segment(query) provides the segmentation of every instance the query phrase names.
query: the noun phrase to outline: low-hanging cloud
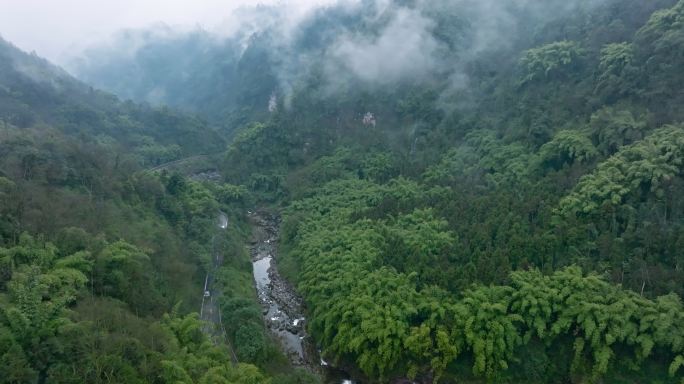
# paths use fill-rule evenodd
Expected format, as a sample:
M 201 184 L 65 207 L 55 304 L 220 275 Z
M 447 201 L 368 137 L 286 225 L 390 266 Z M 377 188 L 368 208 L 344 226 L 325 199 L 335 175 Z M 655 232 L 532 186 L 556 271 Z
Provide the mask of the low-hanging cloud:
M 292 20 L 314 8 L 337 1 L 335 0 L 140 0 L 0 0 L 0 34 L 24 50 L 33 51 L 59 64 L 65 64 L 84 49 L 97 44 L 122 29 L 145 29 L 154 24 L 164 24 L 185 29 L 197 27 L 205 29 L 214 29 L 217 25 L 228 30 L 238 28 L 240 24 L 231 18 L 232 11 L 241 7 L 248 7 L 276 5 L 287 8 Z
M 522 36 L 529 40 L 537 29 L 577 7 L 592 7 L 610 0 L 318 0 L 303 0 L 298 7 L 286 3 L 238 8 L 223 16 L 224 22 L 212 28 L 175 33 L 176 27 L 116 38 L 118 45 L 97 52 L 94 59 L 116 60 L 165 40 L 172 46 L 187 43 L 182 36 L 191 33 L 203 35 L 188 48 L 187 60 L 179 57 L 174 59 L 176 72 L 182 74 L 186 64 L 188 71 L 197 71 L 199 61 L 203 72 L 217 71 L 226 72 L 227 68 L 240 62 L 243 54 L 251 46 L 267 53 L 268 66 L 278 85 L 263 95 L 265 109 L 273 93 L 287 106 L 299 85 L 305 83 L 311 73 L 317 74 L 323 97 L 357 85 L 378 86 L 430 79 L 440 79 L 444 106 L 471 99 L 470 71 L 473 67 L 486 69 L 488 57 L 502 58 L 515 65 L 514 53 L 520 48 L 540 42 L 518 40 Z M 164 102 L 165 96 L 156 89 L 145 89 L 147 101 Z M 220 62 L 210 57 L 221 51 Z M 207 49 L 197 49 L 200 40 Z M 176 79 L 160 79 L 173 84 Z M 108 74 L 95 71 L 96 75 Z
M 418 10 L 402 8 L 395 11 L 393 17 L 377 36 L 366 36 L 362 34 L 347 34 L 338 39 L 329 51 L 328 60 L 328 69 L 331 74 L 347 71 L 364 81 L 371 83 L 387 84 L 423 76 L 435 69 L 437 65 L 434 55 L 438 48 L 439 44 L 432 35 L 431 31 L 434 26 L 433 21 L 422 15 Z

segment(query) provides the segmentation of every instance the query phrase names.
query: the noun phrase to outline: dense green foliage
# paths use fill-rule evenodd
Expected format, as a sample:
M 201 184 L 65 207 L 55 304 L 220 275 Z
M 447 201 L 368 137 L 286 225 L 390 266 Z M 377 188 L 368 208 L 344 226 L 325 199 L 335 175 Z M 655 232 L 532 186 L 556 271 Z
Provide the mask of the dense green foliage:
M 176 112 L 167 108 L 154 109 L 120 101 L 114 96 L 94 89 L 74 79 L 59 68 L 36 56 L 26 54 L 0 38 L 0 124 L 8 124 L 22 129 L 47 124 L 68 135 L 77 136 L 87 144 L 98 144 L 108 149 L 123 150 L 130 155 L 135 155 L 140 162 L 149 167 L 185 156 L 202 153 L 214 153 L 223 150 L 223 139 L 201 119 Z
M 313 308 L 311 329 L 332 356 L 339 358 L 353 357 L 366 374 L 378 377 L 427 373 L 436 378 L 456 374 L 459 364 L 470 364 L 473 374 L 510 382 L 525 382 L 535 375 L 539 381 L 565 381 L 576 375 L 583 375 L 589 378 L 607 374 L 617 376 L 623 367 L 662 362 L 660 377 L 666 381 L 668 372 L 675 376 L 679 369 L 684 338 L 679 323 L 684 315 L 681 299 L 673 294 L 650 300 L 610 284 L 596 275 L 584 275 L 578 267 L 563 268 L 548 276 L 536 270 L 512 272 L 504 286 L 477 286 L 461 289 L 451 285 L 473 272 L 468 265 L 460 267 L 453 258 L 458 252 L 459 242 L 443 220 L 436 218 L 432 209 L 420 208 L 447 191 L 426 189 L 400 178 L 383 185 L 350 179 L 328 184 L 314 196 L 292 204 L 288 209 L 285 238 L 296 244 L 287 254 L 301 263 L 299 286 Z M 568 351 L 565 362 L 549 360 L 529 362 L 522 357 L 533 354 L 538 347 L 551 358 L 557 350 Z M 388 219 L 373 219 L 376 204 L 389 201 L 382 206 L 399 208 L 400 216 Z
M 0 345 L 3 374 L 15 382 L 123 381 L 130 382 L 310 382 L 305 374 L 265 377 L 289 369 L 262 324 L 262 310 L 255 302 L 249 258 L 243 247 L 248 232 L 240 213 L 260 203 L 283 211 L 279 270 L 295 283 L 308 306 L 307 327 L 326 359 L 359 369 L 363 380 L 377 383 L 405 377 L 423 382 L 581 383 L 676 383 L 684 381 L 684 203 L 684 110 L 684 0 L 573 2 L 516 2 L 490 10 L 489 2 L 394 1 L 379 8 L 374 1 L 320 9 L 299 25 L 286 42 L 270 26 L 252 36 L 217 42 L 203 32 L 144 41 L 147 48 L 99 67 L 96 62 L 87 73 L 129 97 L 147 100 L 159 84 L 166 94 L 159 100 L 199 112 L 236 133 L 221 164 L 225 184 L 198 183 L 178 175 L 142 173 L 141 168 L 188 155 L 222 151 L 222 140 L 200 120 L 168 110 L 140 107 L 87 88 L 48 64 L 2 43 L 0 54 Z M 192 309 L 216 242 L 226 257 L 216 276 L 227 337 L 239 360 L 256 365 L 232 365 L 225 345 L 212 347 Z M 392 61 L 397 45 L 383 46 L 391 35 L 418 28 L 398 45 L 418 53 L 407 69 L 372 55 L 375 48 Z M 231 225 L 225 236 L 213 239 L 213 217 L 220 208 L 229 213 Z
M 2 42 L 0 48 L 0 250 L 0 382 L 12 383 L 271 383 L 271 378 L 253 364 L 233 364 L 228 344 L 215 344 L 206 333 L 207 326 L 197 315 L 205 272 L 211 264 L 219 207 L 233 214 L 246 199 L 243 187 L 194 182 L 178 174 L 145 171 L 145 167 L 184 156 L 222 150 L 222 140 L 202 121 L 165 109 L 155 110 L 117 101 L 114 97 L 86 87 L 48 63 Z M 250 271 L 241 282 L 243 290 L 250 290 Z M 243 239 L 231 239 L 237 248 Z M 299 374 L 286 379 L 306 378 Z
M 343 92 L 328 93 L 325 77 L 314 70 L 296 89 L 289 109 L 278 111 L 270 120 L 243 128 L 229 149 L 224 173 L 228 181 L 245 184 L 262 199 L 285 202 L 281 269 L 297 283 L 311 310 L 310 330 L 328 356 L 343 364 L 354 362 L 369 378 L 381 380 L 409 376 L 425 381 L 478 380 L 502 382 L 678 382 L 682 379 L 681 297 L 684 292 L 681 245 L 683 237 L 682 186 L 681 71 L 681 2 L 645 3 L 631 1 L 627 4 L 614 2 L 561 16 L 503 48 L 462 59 L 458 50 L 468 52 L 468 27 L 452 19 L 450 30 L 438 22 L 433 33 L 441 39 L 449 34 L 453 50 L 442 52 L 444 61 L 454 60 L 470 81 L 466 92 L 429 77 L 389 87 L 366 86 L 352 79 Z M 362 125 L 360 117 L 368 110 L 380 117 L 376 125 Z M 440 6 L 408 3 L 394 7 L 415 7 L 425 14 Z M 358 28 L 377 32 L 383 25 L 366 24 Z M 521 21 L 535 17 L 522 12 Z
M 4 276 L 12 276 L 3 280 L 2 309 L 0 313 L 0 325 L 3 381 L 11 383 L 20 383 L 40 381 L 65 383 L 92 382 L 179 382 L 192 383 L 224 382 L 265 383 L 269 381 L 252 366 L 231 366 L 227 349 L 213 346 L 201 330 L 202 324 L 195 315 L 179 316 L 175 311 L 155 321 L 141 314 L 154 312 L 157 306 L 149 300 L 162 300 L 149 278 L 152 274 L 144 265 L 150 263 L 149 257 L 138 248 L 123 241 L 94 245 L 99 251 L 88 249 L 69 254 L 50 243 L 44 243 L 24 234 L 15 247 L 1 249 Z

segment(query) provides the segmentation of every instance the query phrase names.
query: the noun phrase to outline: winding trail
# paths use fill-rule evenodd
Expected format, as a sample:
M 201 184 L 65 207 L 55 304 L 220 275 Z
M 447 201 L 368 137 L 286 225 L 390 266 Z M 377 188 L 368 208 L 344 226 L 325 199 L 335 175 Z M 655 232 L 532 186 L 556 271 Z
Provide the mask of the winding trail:
M 161 170 L 187 161 L 204 158 L 208 158 L 211 154 L 202 154 L 200 155 L 196 155 L 183 158 L 164 163 L 148 168 L 143 171 L 147 172 L 152 172 Z
M 214 274 L 221 266 L 223 262 L 223 256 L 216 245 L 216 236 L 228 228 L 228 218 L 222 211 L 218 217 L 217 233 L 212 238 L 212 269 L 206 273 L 200 315 L 200 319 L 206 322 L 203 330 L 211 339 L 215 345 L 224 344 L 229 348 L 233 365 L 238 364 L 238 359 L 227 336 L 222 320 L 221 312 L 218 304 L 221 294 L 220 290 L 214 288 Z

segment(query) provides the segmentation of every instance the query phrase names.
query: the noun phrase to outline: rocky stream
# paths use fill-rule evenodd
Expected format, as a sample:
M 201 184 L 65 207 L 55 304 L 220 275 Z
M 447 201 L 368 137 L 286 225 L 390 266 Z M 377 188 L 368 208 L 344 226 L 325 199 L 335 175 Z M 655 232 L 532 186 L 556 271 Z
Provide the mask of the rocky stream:
M 290 283 L 280 276 L 277 266 L 277 256 L 280 220 L 278 216 L 260 211 L 248 213 L 253 230 L 250 248 L 255 284 L 266 326 L 278 340 L 293 365 L 302 367 L 322 377 L 325 383 L 336 384 L 351 384 L 360 382 L 350 379 L 349 375 L 339 369 L 333 367 L 321 358 L 318 350 L 313 340 L 306 332 L 306 310 L 302 299 L 296 292 Z

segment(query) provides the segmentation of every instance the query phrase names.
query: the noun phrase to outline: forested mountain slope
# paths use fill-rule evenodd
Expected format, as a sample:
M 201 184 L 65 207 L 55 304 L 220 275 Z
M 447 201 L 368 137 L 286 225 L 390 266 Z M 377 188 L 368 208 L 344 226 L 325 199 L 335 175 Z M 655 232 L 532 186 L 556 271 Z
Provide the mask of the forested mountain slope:
M 154 109 L 120 101 L 115 97 L 84 85 L 36 55 L 28 55 L 4 41 L 0 42 L 0 383 L 269 383 L 271 379 L 256 366 L 244 363 L 232 365 L 228 344 L 215 344 L 203 330 L 209 326 L 198 319 L 205 275 L 217 252 L 233 255 L 224 269 L 226 274 L 251 276 L 244 268 L 243 233 L 232 207 L 222 197 L 222 188 L 214 184 L 195 182 L 176 174 L 146 172 L 145 168 L 178 157 L 224 150 L 222 139 L 203 120 L 164 108 Z M 237 222 L 222 235 L 216 230 L 219 208 Z M 251 348 L 265 342 L 253 337 Z M 268 359 L 279 360 L 273 352 Z M 278 382 L 291 379 L 281 375 Z
M 194 184 L 178 189 L 178 177 L 125 176 L 113 201 L 134 201 L 147 214 L 161 216 L 179 233 L 194 239 L 193 217 L 208 217 L 213 195 L 234 212 L 253 202 L 279 210 L 283 217 L 279 268 L 297 287 L 308 307 L 308 329 L 328 361 L 355 371 L 362 382 L 388 382 L 408 378 L 419 382 L 584 383 L 678 383 L 684 379 L 684 252 L 684 173 L 684 71 L 684 0 L 526 1 L 366 1 L 320 8 L 287 32 L 265 21 L 264 28 L 221 41 L 202 32 L 144 41 L 143 49 L 110 65 L 108 61 L 88 68 L 88 74 L 113 91 L 134 85 L 131 97 L 145 99 L 163 86 L 165 102 L 203 113 L 235 133 L 221 166 L 225 184 L 220 187 Z M 209 382 L 212 362 L 197 364 L 181 356 L 180 360 L 160 363 L 166 375 L 158 381 Z M 224 305 L 224 318 L 259 320 L 259 313 L 247 295 Z M 40 359 L 17 356 L 14 361 L 42 377 L 54 374 Z M 5 351 L 31 350 L 12 328 Z M 3 300 L 19 308 L 21 297 L 10 279 Z M 9 194 L 26 171 L 5 177 Z M 255 346 L 253 360 L 268 360 L 267 348 Z M 142 382 L 159 373 L 136 368 L 137 378 Z M 29 133 L 36 125 L 22 130 L 12 121 L 8 132 Z M 67 184 L 57 190 L 72 193 L 83 187 Z M 22 236 L 14 235 L 6 249 L 22 244 Z M 192 51 L 197 60 L 171 60 Z M 240 336 L 259 334 L 259 327 L 249 327 Z M 47 262 L 46 270 L 59 269 L 60 261 Z M 225 281 L 240 282 L 235 268 Z M 25 274 L 11 272 L 11 279 L 26 279 Z M 52 121 L 58 133 L 69 129 Z M 100 247 L 84 249 L 99 256 Z M 155 71 L 160 62 L 169 70 Z
M 87 56 L 72 65 L 81 79 L 127 99 L 159 105 L 168 105 L 200 114 L 229 133 L 236 126 L 266 116 L 269 96 L 276 90 L 277 80 L 271 71 L 268 53 L 263 46 L 253 43 L 260 40 L 256 35 L 248 48 L 244 48 L 239 39 L 220 39 L 202 30 L 181 34 L 164 29 L 138 32 L 130 31 L 121 34 L 112 46 L 89 51 Z
M 120 143 L 139 156 L 144 165 L 153 165 L 183 156 L 202 153 L 216 153 L 224 148 L 223 140 L 207 123 L 196 117 L 182 114 L 167 108 L 152 108 L 121 102 L 113 95 L 93 89 L 72 77 L 61 69 L 34 55 L 26 54 L 4 40 L 0 40 L 0 111 L 6 123 L 22 128 L 43 124 L 51 125 L 68 135 L 79 135 L 91 142 L 107 143 Z
M 482 380 L 488 382 L 680 382 L 682 375 L 682 318 L 684 217 L 681 203 L 684 132 L 681 108 L 684 41 L 684 3 L 604 2 L 599 6 L 560 15 L 505 46 L 461 59 L 458 52 L 471 52 L 467 44 L 437 55 L 453 65 L 388 84 L 372 84 L 357 75 L 339 84 L 343 91 L 330 92 L 330 78 L 315 68 L 296 88 L 290 106 L 283 105 L 270 120 L 244 128 L 228 150 L 225 172 L 228 181 L 243 183 L 265 198 L 285 202 L 284 265 L 311 307 L 310 329 L 331 359 L 355 362 L 369 377 L 382 380 L 405 376 L 427 381 Z M 405 11 L 429 15 L 432 4 L 407 2 L 387 12 L 389 20 Z M 469 25 L 446 32 L 437 21 L 434 36 L 469 36 Z M 380 36 L 383 24 L 358 26 Z M 467 78 L 467 87 L 454 87 L 453 81 Z M 531 14 L 522 12 L 521 26 Z

